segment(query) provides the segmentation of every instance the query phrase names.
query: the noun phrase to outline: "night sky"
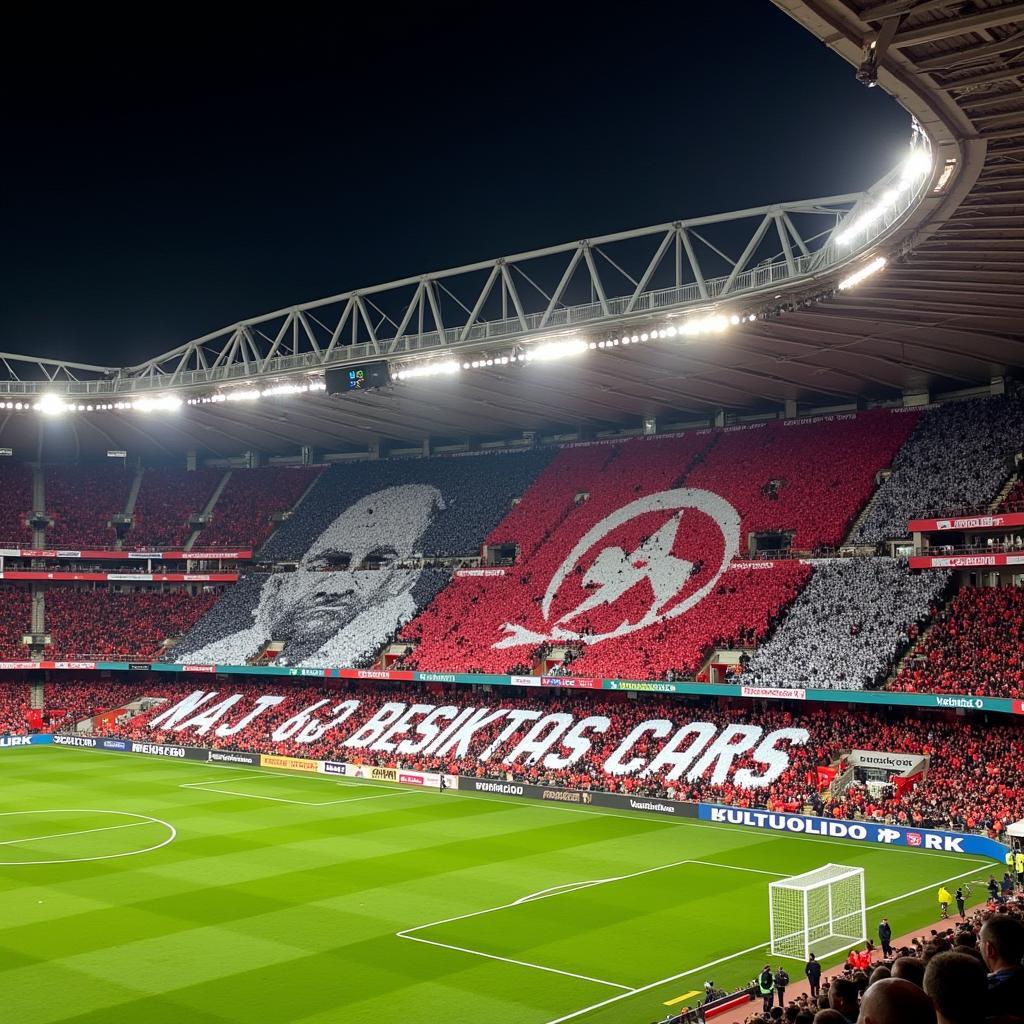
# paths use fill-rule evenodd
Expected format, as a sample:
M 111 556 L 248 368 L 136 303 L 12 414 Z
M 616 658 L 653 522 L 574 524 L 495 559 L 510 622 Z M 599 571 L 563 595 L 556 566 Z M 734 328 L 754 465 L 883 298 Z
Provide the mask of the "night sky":
M 0 349 L 114 365 L 134 363 L 246 316 L 355 287 L 579 238 L 692 216 L 864 188 L 896 163 L 910 138 L 910 118 L 886 93 L 856 84 L 852 69 L 766 0 L 731 0 L 712 5 L 631 3 L 614 8 L 550 1 L 546 4 L 381 5 L 276 21 L 250 7 L 235 21 L 221 23 L 179 7 L 147 8 L 145 18 L 103 20 L 95 11 L 6 25 L 0 76 L 3 127 Z

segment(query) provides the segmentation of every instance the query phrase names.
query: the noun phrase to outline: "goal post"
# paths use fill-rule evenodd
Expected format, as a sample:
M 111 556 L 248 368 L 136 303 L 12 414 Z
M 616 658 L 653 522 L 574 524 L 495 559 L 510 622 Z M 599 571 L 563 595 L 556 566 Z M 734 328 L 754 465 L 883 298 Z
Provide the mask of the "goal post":
M 824 867 L 769 883 L 769 898 L 771 955 L 806 960 L 812 952 L 819 960 L 863 943 L 867 936 L 864 869 L 828 863 Z

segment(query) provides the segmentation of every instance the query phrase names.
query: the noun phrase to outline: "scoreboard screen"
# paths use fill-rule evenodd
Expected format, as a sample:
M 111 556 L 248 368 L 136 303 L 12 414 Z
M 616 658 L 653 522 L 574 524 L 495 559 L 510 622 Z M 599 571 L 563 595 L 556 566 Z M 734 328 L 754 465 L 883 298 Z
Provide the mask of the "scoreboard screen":
M 367 391 L 390 384 L 390 375 L 386 359 L 372 362 L 326 370 L 325 382 L 328 395 L 337 395 Z

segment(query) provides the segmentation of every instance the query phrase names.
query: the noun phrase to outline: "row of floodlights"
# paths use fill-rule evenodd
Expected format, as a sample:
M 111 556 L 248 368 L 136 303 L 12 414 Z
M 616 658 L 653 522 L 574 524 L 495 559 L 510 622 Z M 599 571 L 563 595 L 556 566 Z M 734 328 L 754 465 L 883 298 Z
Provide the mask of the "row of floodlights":
M 105 402 L 83 402 L 67 401 L 57 394 L 43 394 L 39 399 L 33 402 L 23 401 L 10 401 L 0 402 L 0 409 L 19 411 L 34 411 L 49 415 L 58 415 L 75 412 L 116 411 L 132 410 L 147 413 L 151 412 L 174 411 L 183 405 L 183 400 L 175 396 L 162 396 L 154 398 L 144 398 L 127 401 Z
M 306 393 L 326 391 L 326 384 L 322 381 L 299 384 L 283 384 L 260 388 L 237 389 L 188 399 L 186 405 L 196 405 L 217 404 L 227 402 L 243 402 L 254 401 L 264 398 L 286 396 Z
M 755 322 L 766 314 L 740 314 L 690 317 L 680 323 L 603 340 L 564 339 L 538 344 L 503 355 L 462 361 L 454 359 L 404 367 L 393 374 L 393 380 L 402 381 L 453 375 L 462 371 L 513 365 L 550 362 L 581 355 L 591 350 L 604 350 L 662 340 L 720 335 L 733 326 Z M 34 411 L 53 416 L 66 413 L 104 411 L 175 412 L 185 404 L 192 406 L 254 401 L 266 398 L 326 392 L 324 381 L 297 383 L 288 383 L 259 388 L 241 388 L 183 400 L 173 395 L 103 403 L 67 401 L 57 394 L 43 394 L 36 402 L 18 401 L 0 401 L 0 410 Z M 884 269 L 888 261 L 879 255 L 838 283 L 837 289 L 844 292 Z
M 918 183 L 932 170 L 932 157 L 927 151 L 920 147 L 914 149 L 902 165 L 900 177 L 895 185 L 880 195 L 873 204 L 859 214 L 848 223 L 844 223 L 843 228 L 835 237 L 836 244 L 847 246 L 856 240 L 873 225 L 883 218 L 897 203 L 903 194 L 917 187 Z
M 588 351 L 640 344 L 651 341 L 683 337 L 694 337 L 721 334 L 730 327 L 758 319 L 754 314 L 747 316 L 714 314 L 704 317 L 691 317 L 682 323 L 599 341 L 575 339 L 552 341 L 502 355 L 462 361 L 449 360 L 406 367 L 395 372 L 392 379 L 403 381 L 456 374 L 462 371 L 521 364 L 550 362 L 581 355 Z

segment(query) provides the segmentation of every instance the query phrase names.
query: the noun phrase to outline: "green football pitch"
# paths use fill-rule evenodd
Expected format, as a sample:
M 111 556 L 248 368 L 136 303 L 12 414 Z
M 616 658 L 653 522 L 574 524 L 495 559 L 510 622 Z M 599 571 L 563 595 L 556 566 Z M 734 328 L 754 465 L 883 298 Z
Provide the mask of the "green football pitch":
M 457 1022 L 647 1024 L 668 1014 L 665 1003 L 701 989 L 706 979 L 727 986 L 748 981 L 767 959 L 769 881 L 831 862 L 865 867 L 870 930 L 884 912 L 900 935 L 934 919 L 938 884 L 989 874 L 989 862 L 948 854 L 863 846 L 835 840 L 779 836 L 735 827 L 514 800 L 64 748 L 32 747 L 0 752 L 0 977 L 4 1019 L 25 1024 L 135 1020 L 155 1024 L 250 1022 L 453 1024 Z

